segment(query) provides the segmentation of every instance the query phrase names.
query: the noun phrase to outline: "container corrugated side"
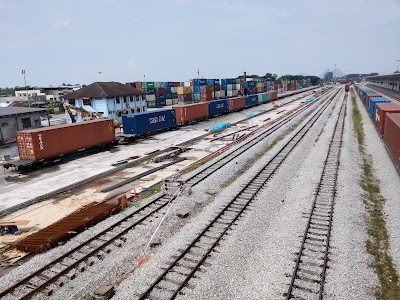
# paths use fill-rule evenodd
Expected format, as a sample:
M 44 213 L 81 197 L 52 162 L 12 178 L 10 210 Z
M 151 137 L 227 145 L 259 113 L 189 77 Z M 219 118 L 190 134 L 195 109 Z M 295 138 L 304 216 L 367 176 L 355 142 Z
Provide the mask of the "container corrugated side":
M 250 95 L 245 97 L 245 105 L 246 107 L 250 107 L 258 104 L 258 96 L 256 95 Z
M 374 119 L 375 107 L 377 103 L 388 103 L 391 101 L 383 97 L 372 97 L 374 98 L 370 98 L 368 112 L 371 118 Z
M 207 118 L 209 114 L 208 109 L 208 104 L 206 103 L 196 103 L 192 104 L 179 106 L 173 106 L 173 110 L 174 108 L 176 112 L 177 123 L 180 124 L 184 124 L 197 120 L 199 120 Z
M 380 103 L 376 104 L 374 121 L 375 125 L 380 133 L 383 135 L 385 131 L 385 127 L 386 117 L 387 113 L 400 113 L 400 106 L 396 104 L 392 103 Z
M 155 110 L 134 115 L 123 115 L 122 118 L 123 126 L 123 130 L 125 134 L 144 134 L 171 128 L 176 126 L 176 117 L 174 109 L 163 109 L 161 110 Z
M 61 155 L 72 153 L 79 150 L 99 145 L 111 143 L 115 141 L 115 133 L 113 120 L 109 119 L 103 119 L 77 123 L 60 125 L 17 132 L 16 136 L 17 140 L 17 145 L 20 157 L 20 159 L 36 161 L 44 159 L 51 158 Z
M 388 148 L 392 154 L 399 167 L 400 167 L 400 114 L 398 113 L 387 113 L 386 118 L 385 125 L 384 140 Z
M 219 100 L 209 101 L 208 103 L 209 115 L 211 116 L 223 114 L 228 112 L 229 111 L 228 104 L 228 100 L 226 99 L 221 99 Z

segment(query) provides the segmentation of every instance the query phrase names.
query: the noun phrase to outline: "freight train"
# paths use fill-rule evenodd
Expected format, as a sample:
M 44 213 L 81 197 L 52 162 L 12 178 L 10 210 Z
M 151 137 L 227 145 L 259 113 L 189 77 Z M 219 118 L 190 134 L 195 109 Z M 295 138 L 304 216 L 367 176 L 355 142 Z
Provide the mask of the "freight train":
M 182 126 L 201 121 L 214 117 L 254 106 L 276 100 L 278 96 L 276 91 L 271 91 L 254 95 L 250 95 L 243 97 L 235 97 L 204 102 L 200 102 L 191 104 L 174 106 L 169 109 L 163 109 L 145 112 L 140 114 L 123 116 L 122 120 L 123 124 L 124 137 L 126 140 L 140 136 L 151 134 L 156 132 L 174 129 L 178 126 Z
M 354 85 L 354 86 L 364 105 L 371 119 L 386 145 L 388 150 L 400 171 L 400 106 L 394 103 L 389 100 L 376 91 L 364 86 L 360 87 L 361 86 Z
M 21 170 L 29 170 L 38 168 L 61 160 L 74 155 L 118 144 L 115 134 L 113 119 L 100 119 L 84 122 L 60 125 L 17 132 L 17 144 L 20 160 L 14 160 L 3 163 L 3 167 L 7 168 L 11 167 Z M 173 129 L 185 125 L 197 122 L 228 113 L 278 99 L 277 92 L 271 91 L 268 93 L 264 93 L 242 97 L 236 97 L 176 106 L 171 109 L 163 109 L 145 112 L 134 115 L 123 115 L 124 138 L 128 139 L 153 134 L 157 132 Z M 291 95 L 304 92 L 300 90 Z M 282 98 L 290 95 L 282 95 Z

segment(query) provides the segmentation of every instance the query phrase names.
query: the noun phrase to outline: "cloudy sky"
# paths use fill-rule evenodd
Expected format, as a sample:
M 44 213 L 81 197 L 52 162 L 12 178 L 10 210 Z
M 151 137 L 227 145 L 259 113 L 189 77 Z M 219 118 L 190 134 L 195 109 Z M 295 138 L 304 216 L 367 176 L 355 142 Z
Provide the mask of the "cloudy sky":
M 363 73 L 372 72 L 391 73 L 397 69 L 397 61 L 400 57 L 400 0 L 292 0 L 280 1 L 258 0 L 44 0 L 0 0 L 0 87 L 25 85 L 20 71 L 25 68 L 28 85 L 44 86 L 65 83 L 89 83 L 100 80 L 125 82 L 143 80 L 145 74 L 147 81 L 182 81 L 197 77 L 197 69 L 203 78 L 227 78 L 239 75 L 245 70 L 249 74 L 275 73 L 279 75 L 300 73 L 319 75 L 326 69 L 333 69 L 336 64 L 341 71 Z

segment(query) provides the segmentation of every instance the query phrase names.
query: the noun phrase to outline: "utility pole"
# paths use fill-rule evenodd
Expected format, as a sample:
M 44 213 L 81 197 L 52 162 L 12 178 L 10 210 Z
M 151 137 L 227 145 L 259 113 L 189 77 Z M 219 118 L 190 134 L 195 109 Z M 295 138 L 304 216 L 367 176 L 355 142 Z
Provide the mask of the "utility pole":
M 336 78 L 336 63 L 335 66 L 334 72 L 335 74 L 334 73 L 334 78 Z
M 26 93 L 28 101 L 29 108 L 30 107 L 31 107 L 30 101 L 29 98 L 28 91 L 27 87 L 25 73 L 27 72 L 24 70 L 22 70 L 22 72 L 24 79 L 26 89 Z
M 400 59 L 398 59 L 397 62 L 397 72 L 399 72 L 399 65 Z
M 100 72 L 102 71 L 98 72 L 100 80 L 101 83 L 101 76 L 102 72 Z

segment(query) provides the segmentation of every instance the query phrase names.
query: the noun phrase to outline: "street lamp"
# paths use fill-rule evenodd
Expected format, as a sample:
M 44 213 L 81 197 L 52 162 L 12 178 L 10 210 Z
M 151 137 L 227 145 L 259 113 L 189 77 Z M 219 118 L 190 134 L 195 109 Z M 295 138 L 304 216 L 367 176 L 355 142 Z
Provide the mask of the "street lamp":
M 397 62 L 398 62 L 397 65 L 397 72 L 399 72 L 399 65 L 400 59 L 398 59 Z
M 27 72 L 24 70 L 22 70 L 22 72 L 24 79 L 26 89 L 26 93 L 28 101 L 29 108 L 30 107 L 31 107 L 29 98 L 28 91 L 27 87 L 25 73 Z
M 102 71 L 98 72 L 100 80 L 101 82 L 101 76 L 102 72 L 100 72 Z

